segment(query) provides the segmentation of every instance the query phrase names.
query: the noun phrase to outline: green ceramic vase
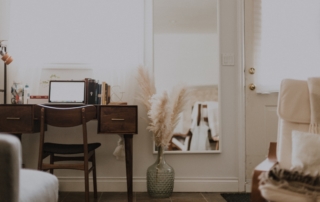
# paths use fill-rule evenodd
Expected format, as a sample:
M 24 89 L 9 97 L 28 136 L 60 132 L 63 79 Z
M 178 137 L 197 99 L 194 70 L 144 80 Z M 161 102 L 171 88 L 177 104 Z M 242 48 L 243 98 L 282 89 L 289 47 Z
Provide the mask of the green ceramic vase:
M 171 166 L 166 163 L 163 152 L 164 150 L 162 146 L 158 146 L 158 156 L 156 162 L 147 169 L 147 188 L 149 196 L 153 198 L 166 198 L 170 197 L 173 191 L 175 174 L 174 170 Z

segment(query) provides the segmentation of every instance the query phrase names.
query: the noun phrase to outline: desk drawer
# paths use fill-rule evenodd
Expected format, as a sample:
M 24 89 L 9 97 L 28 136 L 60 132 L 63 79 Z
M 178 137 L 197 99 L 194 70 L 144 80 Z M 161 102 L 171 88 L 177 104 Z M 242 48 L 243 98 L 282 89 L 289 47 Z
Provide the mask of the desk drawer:
M 100 124 L 98 129 L 98 133 L 103 133 L 130 134 L 137 134 L 137 106 L 109 106 L 105 105 L 107 106 L 100 106 Z
M 8 105 L 4 106 L 0 106 L 0 132 L 17 133 L 28 133 L 33 131 L 33 108 L 31 105 L 21 106 L 14 105 L 10 106 L 11 105 Z

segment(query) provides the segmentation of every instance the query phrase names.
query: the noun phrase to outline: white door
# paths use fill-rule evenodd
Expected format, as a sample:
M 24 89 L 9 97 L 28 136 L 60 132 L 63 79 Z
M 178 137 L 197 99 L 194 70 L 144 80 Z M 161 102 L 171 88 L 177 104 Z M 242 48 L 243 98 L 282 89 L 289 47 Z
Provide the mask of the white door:
M 246 180 L 247 184 L 246 191 L 250 191 L 251 180 L 253 169 L 266 158 L 270 142 L 276 142 L 277 132 L 277 125 L 278 121 L 276 109 L 277 109 L 277 105 L 278 93 L 263 94 L 259 94 L 254 90 L 249 89 L 250 84 L 254 84 L 254 74 L 249 73 L 249 68 L 254 68 L 253 63 L 253 0 L 245 0 L 245 81 L 246 85 L 245 92 L 245 112 L 246 116 L 245 120 L 246 134 Z

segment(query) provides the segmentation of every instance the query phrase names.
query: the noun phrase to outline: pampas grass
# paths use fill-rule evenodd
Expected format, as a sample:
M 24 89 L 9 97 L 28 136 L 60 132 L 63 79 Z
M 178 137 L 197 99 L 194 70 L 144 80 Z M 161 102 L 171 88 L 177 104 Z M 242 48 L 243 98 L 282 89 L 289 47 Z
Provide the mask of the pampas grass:
M 150 110 L 151 104 L 149 101 L 149 100 L 156 92 L 155 86 L 153 80 L 150 76 L 148 71 L 142 66 L 141 65 L 138 69 L 138 76 L 137 80 L 139 85 L 141 89 L 141 92 L 139 92 L 139 96 L 137 97 L 137 101 L 138 100 L 144 104 L 148 111 Z
M 187 101 L 187 91 L 184 85 L 175 86 L 171 92 L 170 97 L 166 91 L 156 95 L 156 90 L 153 81 L 149 75 L 148 71 L 143 67 L 138 67 L 138 81 L 141 91 L 137 99 L 142 102 L 145 106 L 148 112 L 147 113 L 149 121 L 149 125 L 146 129 L 153 133 L 156 146 L 168 146 L 172 137 L 174 128 L 175 128 L 179 120 L 179 115 L 184 109 L 186 105 Z

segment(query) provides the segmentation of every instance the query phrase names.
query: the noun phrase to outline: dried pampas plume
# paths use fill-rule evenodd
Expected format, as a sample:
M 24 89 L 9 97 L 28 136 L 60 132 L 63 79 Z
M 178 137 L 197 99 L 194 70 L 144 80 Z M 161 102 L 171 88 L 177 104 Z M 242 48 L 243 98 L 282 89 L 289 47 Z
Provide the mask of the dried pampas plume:
M 141 92 L 139 92 L 139 96 L 137 97 L 137 101 L 138 100 L 144 104 L 148 111 L 150 110 L 151 105 L 149 101 L 149 100 L 156 92 L 156 91 L 153 79 L 150 76 L 149 72 L 142 66 L 141 65 L 138 69 L 138 76 L 137 80 L 139 85 L 141 89 Z
M 169 97 L 168 93 L 164 92 L 160 94 L 156 94 L 154 83 L 150 77 L 148 71 L 142 67 L 138 67 L 138 82 L 142 92 L 139 95 L 138 100 L 142 102 L 146 107 L 148 111 L 149 125 L 147 128 L 149 131 L 153 133 L 156 146 L 168 146 L 173 134 L 173 131 L 177 124 L 179 120 L 179 115 L 184 109 L 186 105 L 187 101 L 187 91 L 185 87 L 181 85 L 174 87 L 172 92 Z

